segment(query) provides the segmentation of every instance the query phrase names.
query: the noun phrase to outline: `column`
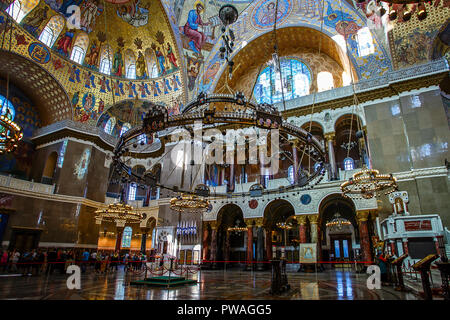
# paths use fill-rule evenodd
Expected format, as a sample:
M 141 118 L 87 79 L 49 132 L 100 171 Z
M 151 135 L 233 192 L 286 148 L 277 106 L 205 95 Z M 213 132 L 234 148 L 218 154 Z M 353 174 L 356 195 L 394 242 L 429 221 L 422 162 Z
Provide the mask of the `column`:
M 294 141 L 292 148 L 293 160 L 294 181 L 294 185 L 298 183 L 298 157 L 297 148 L 298 140 Z
M 331 168 L 331 175 L 330 180 L 333 180 L 337 178 L 337 169 L 334 151 L 334 142 L 335 134 L 334 132 L 330 132 L 330 133 L 323 134 L 327 142 L 328 150 L 329 161 Z
M 272 260 L 272 230 L 266 227 L 265 231 L 266 233 L 266 257 L 267 261 Z
M 216 221 L 215 221 L 211 223 L 211 243 L 210 260 L 211 260 L 213 264 L 213 268 L 217 267 L 216 266 L 216 261 L 215 263 L 216 258 L 217 244 L 217 228 Z
M 356 215 L 359 227 L 360 237 L 360 245 L 363 258 L 364 261 L 372 261 L 372 254 L 370 246 L 370 242 L 368 229 L 368 225 L 369 211 L 365 210 L 363 211 L 358 211 Z
M 317 228 L 318 220 L 318 214 L 314 214 L 316 215 L 308 215 L 308 218 L 310 223 L 311 239 L 311 243 L 317 243 L 318 241 L 318 226 Z
M 245 270 L 250 270 L 252 269 L 253 259 L 253 221 L 249 220 L 248 222 L 247 220 L 247 242 L 246 261 L 246 266 Z
M 235 164 L 233 163 L 234 164 L 230 164 L 230 190 L 233 191 L 234 191 L 235 185 Z
M 145 254 L 146 250 L 147 233 L 149 232 L 150 228 L 145 227 L 141 227 L 142 236 L 141 241 L 141 252 Z
M 208 260 L 208 249 L 209 251 L 208 244 L 208 227 L 207 223 L 204 222 L 202 227 L 203 233 L 203 237 L 202 242 L 203 246 L 202 255 L 202 261 Z
M 226 231 L 226 235 L 225 244 L 226 242 L 225 249 L 225 261 L 229 261 L 230 259 L 230 232 L 228 231 Z
M 116 226 L 117 238 L 116 237 L 115 251 L 120 251 L 122 238 L 123 234 L 124 226 Z
M 306 243 L 306 215 L 300 215 L 295 217 L 298 223 L 299 227 L 299 243 Z
M 407 238 L 403 238 L 402 240 L 403 252 L 405 254 L 409 254 L 408 249 L 408 240 Z
M 263 262 L 264 258 L 264 235 L 263 224 L 263 220 L 262 218 L 258 218 L 255 222 L 256 222 L 257 230 L 257 239 L 256 252 L 257 266 L 257 270 L 263 270 L 264 268 Z

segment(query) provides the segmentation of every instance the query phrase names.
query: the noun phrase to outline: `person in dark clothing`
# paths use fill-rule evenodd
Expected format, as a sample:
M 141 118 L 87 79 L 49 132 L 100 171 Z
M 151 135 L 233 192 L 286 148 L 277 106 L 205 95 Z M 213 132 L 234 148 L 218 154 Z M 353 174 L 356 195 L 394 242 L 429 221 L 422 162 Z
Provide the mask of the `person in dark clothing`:
M 57 260 L 57 254 L 55 250 L 56 249 L 50 249 L 50 250 L 48 253 L 47 260 L 48 266 L 47 270 L 47 274 L 52 274 L 55 267 L 55 264 Z

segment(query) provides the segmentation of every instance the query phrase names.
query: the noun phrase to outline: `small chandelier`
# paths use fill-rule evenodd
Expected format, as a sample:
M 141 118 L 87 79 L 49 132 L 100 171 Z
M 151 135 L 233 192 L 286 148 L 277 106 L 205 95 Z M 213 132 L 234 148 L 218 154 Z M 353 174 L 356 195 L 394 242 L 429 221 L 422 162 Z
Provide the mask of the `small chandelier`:
M 18 124 L 11 120 L 7 113 L 6 115 L 0 115 L 0 154 L 12 152 L 18 147 L 18 142 L 23 138 L 23 134 L 22 130 Z
M 345 142 L 341 145 L 341 149 L 342 148 L 345 150 L 353 149 L 356 145 L 357 147 L 357 143 L 356 141 L 352 141 L 350 142 Z
M 95 211 L 97 223 L 99 224 L 103 221 L 107 222 L 111 222 L 118 223 L 116 222 L 129 223 L 140 223 L 144 217 L 143 215 L 135 211 L 133 207 L 124 203 L 121 202 L 109 204 L 107 208 L 100 208 Z
M 334 227 L 336 226 L 340 231 L 344 225 L 351 225 L 351 222 L 344 218 L 337 212 L 333 217 L 333 219 L 325 224 L 328 227 Z
M 368 199 L 372 198 L 381 194 L 382 192 L 387 195 L 397 190 L 398 187 L 396 178 L 391 175 L 393 174 L 380 174 L 378 170 L 364 168 L 360 171 L 355 173 L 349 180 L 341 184 L 341 190 L 344 196 L 357 199 L 357 198 Z
M 195 195 L 183 194 L 170 200 L 170 208 L 175 211 L 181 212 L 196 213 L 203 213 L 208 209 L 209 205 L 209 201 L 201 198 Z
M 278 228 L 288 230 L 293 228 L 292 224 L 284 222 L 280 222 L 276 223 L 276 225 Z
M 237 220 L 236 223 L 237 224 L 233 227 L 230 227 L 226 230 L 229 232 L 234 232 L 238 233 L 242 232 L 247 231 L 247 227 L 239 227 L 239 222 L 241 221 Z

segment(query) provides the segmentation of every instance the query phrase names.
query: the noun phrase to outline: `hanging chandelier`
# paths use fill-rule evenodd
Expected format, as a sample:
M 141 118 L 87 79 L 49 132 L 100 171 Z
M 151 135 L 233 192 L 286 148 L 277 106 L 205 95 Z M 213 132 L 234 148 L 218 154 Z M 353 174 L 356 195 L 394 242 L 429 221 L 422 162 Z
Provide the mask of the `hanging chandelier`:
M 198 213 L 203 213 L 208 209 L 209 205 L 209 201 L 201 198 L 195 195 L 183 194 L 170 200 L 170 208 L 175 211 L 179 212 Z
M 342 227 L 347 225 L 351 225 L 351 222 L 348 220 L 344 218 L 337 212 L 333 217 L 333 219 L 325 224 L 328 227 L 337 227 L 339 230 L 343 228 Z
M 18 147 L 18 143 L 23 137 L 23 133 L 21 127 L 13 121 L 8 117 L 8 113 L 0 116 L 0 154 L 12 152 Z M 0 107 L 1 110 L 4 107 Z
M 282 222 L 278 222 L 277 224 L 276 222 L 276 226 L 281 229 L 286 230 L 292 229 L 293 227 L 291 223 Z
M 140 223 L 144 219 L 143 215 L 135 211 L 133 207 L 124 203 L 121 202 L 109 204 L 107 208 L 100 208 L 95 211 L 97 223 L 99 224 L 103 221 L 106 222 L 110 222 L 119 223 L 117 222 L 126 223 Z
M 387 195 L 397 190 L 398 187 L 396 178 L 391 174 L 380 174 L 378 170 L 370 169 L 365 168 L 355 174 L 347 181 L 341 184 L 341 190 L 344 196 L 356 199 L 360 198 L 363 199 L 370 199 L 383 193 Z

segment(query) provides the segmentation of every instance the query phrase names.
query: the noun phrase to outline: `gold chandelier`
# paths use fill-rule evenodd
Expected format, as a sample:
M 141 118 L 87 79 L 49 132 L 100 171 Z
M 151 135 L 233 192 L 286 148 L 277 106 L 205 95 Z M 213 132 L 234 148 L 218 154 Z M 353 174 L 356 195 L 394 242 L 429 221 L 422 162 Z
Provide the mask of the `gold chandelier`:
M 206 211 L 210 205 L 208 200 L 199 197 L 195 195 L 183 194 L 170 200 L 170 208 L 175 211 L 179 212 L 198 213 L 202 213 Z
M 378 170 L 365 168 L 360 171 L 355 173 L 349 180 L 341 184 L 341 190 L 344 196 L 356 199 L 370 199 L 383 193 L 387 195 L 397 190 L 398 187 L 396 178 L 391 175 L 393 174 L 380 174 Z
M 113 222 L 118 223 L 116 222 L 129 223 L 139 223 L 143 220 L 143 215 L 135 211 L 133 207 L 124 203 L 118 202 L 120 203 L 115 203 L 109 204 L 107 208 L 101 208 L 95 211 L 96 215 L 96 220 L 102 222 L 102 221 L 109 222 Z
M 327 222 L 326 225 L 328 227 L 332 227 L 336 226 L 339 230 L 342 229 L 343 226 L 347 225 L 351 225 L 351 223 L 350 221 L 346 219 L 341 217 L 339 213 L 336 213 L 331 221 Z
M 284 222 L 280 222 L 276 223 L 276 226 L 281 229 L 288 230 L 293 228 L 292 224 Z
M 23 134 L 22 130 L 19 125 L 14 122 L 6 115 L 0 115 L 0 154 L 12 152 L 18 147 L 18 142 L 23 138 Z

